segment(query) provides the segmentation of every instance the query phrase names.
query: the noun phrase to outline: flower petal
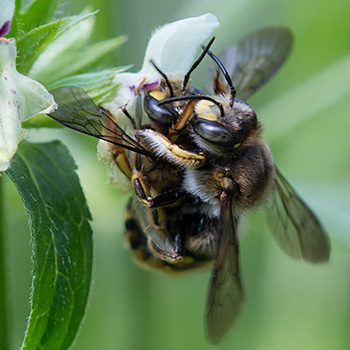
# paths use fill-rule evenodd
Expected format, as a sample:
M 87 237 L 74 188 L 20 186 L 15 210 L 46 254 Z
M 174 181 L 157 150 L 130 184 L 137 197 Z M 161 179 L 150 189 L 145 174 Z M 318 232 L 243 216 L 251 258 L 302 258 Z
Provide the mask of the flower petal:
M 12 18 L 14 13 L 15 5 L 15 1 L 13 0 L 7 0 L 4 4 L 3 1 L 1 5 L 0 16 L 0 37 L 2 37 L 6 35 L 9 31 Z
M 52 111 L 57 107 L 52 96 L 40 83 L 25 76 L 17 72 L 16 67 L 16 48 L 14 39 L 6 39 L 2 38 L 0 41 L 0 133 L 0 171 L 4 171 L 8 168 L 10 160 L 15 153 L 19 142 L 25 137 L 25 130 L 21 128 L 21 122 L 39 113 L 48 113 Z
M 167 73 L 176 72 L 180 71 L 185 72 L 189 69 L 195 58 L 199 46 L 212 34 L 213 30 L 219 26 L 219 22 L 214 15 L 208 13 L 198 17 L 187 18 L 165 25 L 154 32 L 148 44 L 141 72 L 148 76 L 155 72 L 154 66 L 149 61 L 153 60 L 161 70 Z
M 201 16 L 183 19 L 163 26 L 157 29 L 152 35 L 147 47 L 142 68 L 138 73 L 125 73 L 117 74 L 113 82 L 120 85 L 115 101 L 108 106 L 113 113 L 119 106 L 127 104 L 132 105 L 135 96 L 135 92 L 140 88 L 149 86 L 154 87 L 160 80 L 160 76 L 151 63 L 152 59 L 162 71 L 167 74 L 173 76 L 183 74 L 189 69 L 195 58 L 199 47 L 212 33 L 215 28 L 219 26 L 217 18 L 209 13 Z

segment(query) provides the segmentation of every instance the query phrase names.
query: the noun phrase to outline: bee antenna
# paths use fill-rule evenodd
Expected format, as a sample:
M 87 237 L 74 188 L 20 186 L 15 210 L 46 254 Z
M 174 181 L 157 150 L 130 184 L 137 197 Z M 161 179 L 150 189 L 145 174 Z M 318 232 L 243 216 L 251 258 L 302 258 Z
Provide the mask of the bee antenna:
M 220 102 L 209 96 L 203 95 L 187 95 L 185 96 L 173 97 L 162 100 L 158 102 L 158 105 L 161 105 L 174 102 L 186 100 L 207 100 L 211 102 L 217 106 L 219 108 L 221 116 L 223 117 L 224 115 L 224 110 L 222 105 Z
M 167 86 L 169 90 L 170 96 L 173 97 L 174 97 L 174 93 L 170 82 L 169 82 L 168 78 L 165 73 L 161 71 L 159 67 L 157 66 L 153 60 L 150 60 L 150 62 L 159 73 L 164 79 Z
M 215 35 L 204 48 L 203 46 L 203 51 L 196 61 L 193 64 L 189 70 L 186 74 L 184 78 L 184 80 L 182 90 L 183 91 L 185 90 L 189 80 L 191 74 L 197 67 L 201 62 L 209 50 L 215 39 Z
M 236 90 L 235 87 L 234 87 L 230 76 L 226 69 L 220 60 L 209 50 L 207 50 L 208 55 L 213 59 L 220 69 L 223 74 L 228 85 L 230 89 L 231 93 L 230 105 L 232 108 L 236 94 Z

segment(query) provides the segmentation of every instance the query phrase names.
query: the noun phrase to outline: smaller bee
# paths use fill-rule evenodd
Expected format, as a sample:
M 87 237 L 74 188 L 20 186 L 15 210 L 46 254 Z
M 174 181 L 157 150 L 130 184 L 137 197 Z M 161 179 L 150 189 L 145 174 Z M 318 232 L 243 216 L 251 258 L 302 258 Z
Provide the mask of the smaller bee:
M 130 202 L 126 224 L 128 240 L 139 263 L 168 272 L 185 271 L 206 265 L 214 260 L 207 305 L 206 329 L 209 342 L 217 344 L 238 316 L 244 297 L 239 265 L 239 249 L 237 226 L 242 214 L 261 204 L 268 196 L 273 197 L 274 207 L 270 212 L 272 232 L 281 248 L 290 256 L 312 262 L 328 261 L 331 246 L 318 220 L 277 169 L 274 164 L 270 149 L 261 136 L 262 126 L 253 108 L 244 101 L 273 75 L 286 59 L 291 48 L 292 38 L 288 28 L 278 27 L 260 30 L 242 39 L 237 46 L 227 49 L 220 60 L 210 50 L 213 38 L 182 80 L 171 80 L 154 64 L 162 79 L 160 85 L 141 96 L 144 112 L 132 117 L 124 108 L 124 113 L 133 127 L 132 134 L 128 134 L 120 125 L 115 117 L 102 107 L 96 106 L 84 91 L 75 87 L 63 87 L 52 91 L 59 108 L 49 116 L 70 128 L 107 141 L 116 164 L 131 182 L 136 199 Z M 216 64 L 213 86 L 214 95 L 209 95 L 188 84 L 191 73 L 208 54 Z M 224 75 L 225 83 L 221 81 L 220 75 Z

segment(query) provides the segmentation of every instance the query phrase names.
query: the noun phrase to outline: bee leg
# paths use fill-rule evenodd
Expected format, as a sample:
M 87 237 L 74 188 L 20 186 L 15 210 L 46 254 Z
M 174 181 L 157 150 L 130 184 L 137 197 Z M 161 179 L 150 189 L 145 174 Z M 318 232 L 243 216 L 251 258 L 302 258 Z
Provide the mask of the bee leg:
M 154 188 L 146 185 L 143 178 L 142 174 L 139 172 L 134 170 L 131 180 L 135 195 L 138 199 L 144 206 L 148 208 L 150 215 L 150 219 L 152 220 L 152 224 L 160 230 L 165 230 L 166 228 L 167 222 L 163 207 L 168 204 L 174 203 L 179 197 L 178 193 L 168 192 L 163 194 L 159 194 Z
M 131 178 L 132 172 L 130 163 L 127 156 L 125 148 L 121 145 L 117 145 L 109 141 L 108 147 L 116 164 L 121 172 L 129 179 Z M 108 117 L 106 120 L 106 126 L 104 131 L 108 137 L 114 138 L 118 135 L 123 140 L 123 135 L 120 129 L 118 129 L 118 123 L 115 117 L 106 109 L 101 106 L 99 106 L 104 112 Z M 131 123 L 134 123 L 133 119 L 126 110 L 124 107 L 123 109 L 124 114 L 130 119 Z
M 167 192 L 161 193 L 157 196 L 153 198 L 152 197 L 152 202 L 150 208 L 155 208 L 163 206 L 174 203 L 185 194 L 183 192 L 175 191 L 169 191 Z
M 112 155 L 115 162 L 120 171 L 129 179 L 131 178 L 132 174 L 132 170 L 128 159 L 125 150 L 122 148 L 117 146 L 112 148 Z
M 133 200 L 131 200 L 128 206 L 126 215 L 125 226 L 126 230 L 124 236 L 129 245 L 133 251 L 133 255 L 137 263 L 146 268 L 153 268 L 161 270 L 169 270 L 169 265 L 164 261 L 155 256 L 155 255 L 149 247 L 149 240 L 145 234 L 142 230 L 139 223 L 135 218 L 137 217 L 134 206 Z
M 170 162 L 170 163 L 185 169 L 196 169 L 203 165 L 206 160 L 205 155 L 200 152 L 199 153 L 188 151 L 173 143 L 166 137 L 160 133 L 150 129 L 144 129 L 137 132 L 140 137 L 143 138 L 144 143 L 153 150 L 154 153 L 159 157 L 164 157 L 166 161 Z
M 183 130 L 187 122 L 191 120 L 193 118 L 193 114 L 195 107 L 197 101 L 193 100 L 190 100 L 185 106 L 182 112 L 179 116 L 177 121 L 168 131 L 168 137 L 172 143 L 174 143 L 178 137 L 180 132 Z
M 176 231 L 175 237 L 173 237 L 172 241 L 168 241 L 164 240 L 161 246 L 157 245 L 157 242 L 148 237 L 148 247 L 153 254 L 158 258 L 170 264 L 178 264 L 184 260 L 185 238 L 177 229 Z
M 141 171 L 133 170 L 131 178 L 131 182 L 135 195 L 140 200 L 142 204 L 149 208 L 158 208 L 170 204 L 175 203 L 184 193 L 178 191 L 174 191 L 170 190 L 163 192 L 159 192 L 152 186 L 146 183 L 143 175 Z
M 131 181 L 137 198 L 139 199 L 144 206 L 143 211 L 147 213 L 146 217 L 150 225 L 145 228 L 144 232 L 148 238 L 148 247 L 157 258 L 172 264 L 182 261 L 184 253 L 185 239 L 181 233 L 182 231 L 176 228 L 176 224 L 175 222 L 169 227 L 167 210 L 166 205 L 174 203 L 180 198 L 181 194 L 171 191 L 159 194 L 153 186 L 147 186 L 141 173 L 134 170 Z
M 154 198 L 157 198 L 159 195 L 153 187 L 146 185 L 143 177 L 141 172 L 134 170 L 131 179 L 132 186 L 135 194 L 137 198 L 145 207 L 149 209 L 150 217 L 153 222 L 152 223 L 156 227 L 161 230 L 166 228 L 166 216 L 162 207 L 162 203 L 157 202 L 158 206 L 156 208 L 154 205 Z
M 140 171 L 138 171 L 134 170 L 131 177 L 131 182 L 134 192 L 136 196 L 146 207 L 150 207 L 150 206 L 152 199 L 150 196 L 150 189 L 145 183 L 142 175 Z

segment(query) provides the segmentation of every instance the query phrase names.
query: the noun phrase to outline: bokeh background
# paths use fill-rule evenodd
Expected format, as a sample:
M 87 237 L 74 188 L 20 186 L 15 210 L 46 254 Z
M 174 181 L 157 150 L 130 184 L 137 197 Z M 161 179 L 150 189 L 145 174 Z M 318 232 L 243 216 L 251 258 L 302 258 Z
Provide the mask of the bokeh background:
M 349 349 L 350 339 L 350 115 L 350 2 L 346 0 L 325 1 L 309 0 L 280 1 L 276 0 L 179 0 L 175 1 L 153 0 L 76 0 L 66 4 L 65 11 L 71 14 L 78 13 L 88 5 L 100 10 L 94 39 L 103 39 L 126 33 L 130 40 L 112 57 L 113 65 L 125 65 L 133 63 L 135 72 L 140 68 L 147 43 L 153 29 L 167 22 L 208 12 L 215 13 L 222 25 L 214 32 L 217 38 L 213 50 L 217 53 L 247 33 L 263 26 L 282 25 L 290 27 L 294 33 L 295 43 L 291 56 L 278 75 L 249 100 L 265 125 L 265 136 L 271 146 L 276 162 L 283 173 L 307 201 L 321 219 L 331 238 L 332 254 L 329 263 L 316 266 L 292 260 L 280 251 L 268 231 L 263 210 L 250 215 L 242 228 L 241 247 L 242 275 L 246 292 L 246 302 L 238 321 L 220 345 L 219 349 Z M 31 141 L 61 139 L 68 145 L 79 167 L 79 174 L 93 217 L 95 250 L 94 281 L 85 320 L 72 350 L 107 349 L 210 349 L 203 335 L 203 317 L 209 270 L 175 278 L 143 270 L 134 263 L 121 237 L 123 231 L 125 206 L 129 197 L 107 186 L 104 166 L 96 161 L 96 141 L 70 131 L 44 130 L 30 133 Z M 20 346 L 29 310 L 28 301 L 30 282 L 30 250 L 27 220 L 20 200 L 11 183 L 6 181 L 5 191 L 9 200 L 6 205 L 9 227 L 7 237 L 9 288 L 13 312 L 10 326 L 13 350 Z M 205 64 L 193 74 L 193 84 L 202 88 Z

